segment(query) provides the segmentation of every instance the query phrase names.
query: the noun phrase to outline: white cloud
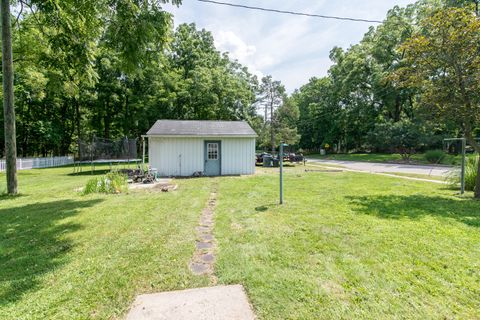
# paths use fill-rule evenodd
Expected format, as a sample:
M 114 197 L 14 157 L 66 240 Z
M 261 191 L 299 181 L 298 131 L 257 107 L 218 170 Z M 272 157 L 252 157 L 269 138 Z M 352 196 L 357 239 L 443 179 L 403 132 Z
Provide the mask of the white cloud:
M 240 38 L 237 34 L 232 31 L 227 31 L 221 30 L 218 32 L 214 32 L 215 44 L 218 50 L 229 53 L 230 57 L 237 60 L 248 67 L 250 72 L 259 77 L 263 77 L 264 73 L 257 67 L 258 65 L 257 60 L 253 57 L 257 51 L 256 46 L 248 44 Z M 269 58 L 271 64 L 273 61 L 273 59 Z
M 240 61 L 244 61 L 251 56 L 256 53 L 256 47 L 252 45 L 249 45 L 246 43 L 238 36 L 232 31 L 219 31 L 215 36 L 215 43 L 218 49 L 222 51 L 229 52 L 232 57 Z
M 282 81 L 290 92 L 304 84 L 313 76 L 325 76 L 331 64 L 328 53 L 335 46 L 347 47 L 361 40 L 364 33 L 368 31 L 371 24 L 319 19 L 262 12 L 202 3 L 192 0 L 185 0 L 181 8 L 164 7 L 175 14 L 175 24 L 195 22 L 199 28 L 205 28 L 213 33 L 218 50 L 230 52 L 230 56 L 247 66 L 256 75 L 271 74 L 276 79 Z M 289 1 L 265 0 L 228 0 L 232 3 L 237 3 L 289 10 L 329 15 L 338 15 L 369 19 L 384 19 L 387 11 L 395 5 L 406 5 L 416 0 L 337 0 L 333 1 L 321 0 L 301 0 Z

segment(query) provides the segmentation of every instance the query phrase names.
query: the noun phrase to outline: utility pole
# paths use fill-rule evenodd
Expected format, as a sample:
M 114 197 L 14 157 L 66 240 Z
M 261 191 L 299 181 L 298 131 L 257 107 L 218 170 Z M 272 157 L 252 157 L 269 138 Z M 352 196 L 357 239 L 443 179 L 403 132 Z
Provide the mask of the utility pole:
M 6 167 L 7 189 L 8 194 L 13 195 L 17 194 L 17 175 L 16 160 L 17 156 L 16 151 L 16 137 L 15 120 L 14 97 L 14 76 L 12 52 L 12 45 L 10 13 L 10 0 L 0 0 L 1 4 L 2 48 L 2 61 L 3 83 L 4 124 L 5 132 L 5 147 Z

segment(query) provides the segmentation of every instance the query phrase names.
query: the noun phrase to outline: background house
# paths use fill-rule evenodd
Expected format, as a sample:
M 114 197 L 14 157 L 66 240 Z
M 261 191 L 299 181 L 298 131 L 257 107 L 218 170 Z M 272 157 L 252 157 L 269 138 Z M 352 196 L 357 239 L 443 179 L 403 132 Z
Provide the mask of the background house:
M 147 133 L 149 161 L 150 166 L 157 169 L 161 176 L 190 176 L 197 172 L 201 172 L 207 176 L 230 175 L 247 175 L 255 173 L 255 140 L 257 136 L 254 130 L 245 121 L 194 121 L 158 120 Z

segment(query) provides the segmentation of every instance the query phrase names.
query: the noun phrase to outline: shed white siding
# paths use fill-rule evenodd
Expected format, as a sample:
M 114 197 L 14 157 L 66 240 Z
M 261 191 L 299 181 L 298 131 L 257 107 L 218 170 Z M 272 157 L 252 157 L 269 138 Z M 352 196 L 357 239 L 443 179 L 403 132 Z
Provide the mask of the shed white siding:
M 195 172 L 204 172 L 204 141 L 221 141 L 221 175 L 254 174 L 255 170 L 255 138 L 205 137 L 149 137 L 149 162 L 151 167 L 157 169 L 160 175 L 165 176 L 190 176 Z
M 245 175 L 254 174 L 255 170 L 255 138 L 222 138 L 222 147 L 221 152 L 222 156 L 221 161 L 221 167 L 222 175 L 231 175 L 240 174 Z

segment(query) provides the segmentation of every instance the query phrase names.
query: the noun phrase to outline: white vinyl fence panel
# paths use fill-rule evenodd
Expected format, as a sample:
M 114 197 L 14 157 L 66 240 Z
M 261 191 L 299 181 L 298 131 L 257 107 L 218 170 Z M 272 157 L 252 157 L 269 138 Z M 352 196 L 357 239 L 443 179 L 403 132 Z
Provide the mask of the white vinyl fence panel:
M 74 160 L 73 156 L 63 156 L 61 157 L 54 157 L 32 158 L 17 158 L 17 170 L 40 168 L 56 167 L 61 166 L 73 164 Z M 5 171 L 6 167 L 5 159 L 0 159 L 0 172 Z

